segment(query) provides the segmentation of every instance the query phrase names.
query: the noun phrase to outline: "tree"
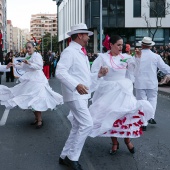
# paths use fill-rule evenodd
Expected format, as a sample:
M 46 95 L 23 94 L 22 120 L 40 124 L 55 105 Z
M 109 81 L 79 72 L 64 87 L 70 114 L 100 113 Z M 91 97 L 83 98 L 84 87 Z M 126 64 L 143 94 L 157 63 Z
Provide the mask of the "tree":
M 148 30 L 153 40 L 154 40 L 155 35 L 158 29 L 162 27 L 162 18 L 167 17 L 165 16 L 170 14 L 170 3 L 165 0 L 147 0 L 146 4 L 147 5 L 143 6 L 150 9 L 150 17 L 145 14 L 143 14 L 143 17 L 147 25 Z M 151 18 L 155 18 L 155 23 L 151 23 Z M 150 29 L 153 28 L 153 25 L 155 29 Z
M 43 40 L 42 41 L 44 42 L 41 42 L 41 52 L 42 50 L 42 46 L 43 44 L 44 51 L 49 51 L 51 48 L 51 33 L 45 33 L 44 37 L 43 35 Z M 53 35 L 52 38 L 52 51 L 54 52 L 58 52 L 59 51 L 59 47 L 57 35 Z

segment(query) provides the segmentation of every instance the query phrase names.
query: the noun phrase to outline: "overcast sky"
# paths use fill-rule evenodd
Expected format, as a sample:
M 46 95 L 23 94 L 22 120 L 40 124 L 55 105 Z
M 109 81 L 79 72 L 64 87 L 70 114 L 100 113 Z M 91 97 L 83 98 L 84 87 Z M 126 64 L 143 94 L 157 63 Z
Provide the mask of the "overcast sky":
M 30 30 L 30 24 L 31 14 L 44 13 L 56 13 L 57 8 L 56 6 L 56 2 L 51 0 L 7 0 L 7 19 L 12 21 L 12 25 L 15 27 L 18 27 L 23 29 L 25 28 L 29 28 Z

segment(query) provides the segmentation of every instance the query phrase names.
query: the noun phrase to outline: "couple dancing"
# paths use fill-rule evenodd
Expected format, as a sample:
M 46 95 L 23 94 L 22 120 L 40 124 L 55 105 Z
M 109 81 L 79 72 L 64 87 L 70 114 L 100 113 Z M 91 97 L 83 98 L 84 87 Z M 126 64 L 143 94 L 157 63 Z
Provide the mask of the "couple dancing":
M 93 33 L 87 29 L 86 24 L 79 24 L 71 27 L 71 32 L 68 33 L 72 40 L 69 46 L 62 52 L 60 60 L 58 63 L 56 73 L 57 78 L 61 81 L 63 98 L 65 103 L 70 107 L 70 120 L 72 124 L 72 129 L 63 149 L 59 159 L 59 163 L 70 167 L 75 170 L 82 170 L 82 168 L 78 161 L 87 136 L 96 137 L 96 136 L 111 137 L 112 143 L 111 154 L 115 154 L 119 146 L 117 138 L 124 138 L 124 141 L 128 149 L 132 154 L 135 152 L 134 147 L 129 138 L 136 138 L 140 136 L 142 132 L 140 127 L 151 118 L 154 110 L 148 101 L 141 100 L 137 101 L 133 94 L 133 86 L 132 81 L 124 77 L 128 68 L 130 74 L 138 64 L 138 63 L 127 55 L 121 54 L 122 50 L 123 42 L 122 38 L 118 36 L 112 36 L 110 39 L 110 44 L 111 48 L 110 52 L 99 55 L 92 65 L 92 71 L 91 73 L 89 63 L 84 46 L 85 47 L 87 45 L 89 38 Z M 91 96 L 91 91 L 95 91 L 92 100 L 92 104 L 88 109 L 88 100 Z

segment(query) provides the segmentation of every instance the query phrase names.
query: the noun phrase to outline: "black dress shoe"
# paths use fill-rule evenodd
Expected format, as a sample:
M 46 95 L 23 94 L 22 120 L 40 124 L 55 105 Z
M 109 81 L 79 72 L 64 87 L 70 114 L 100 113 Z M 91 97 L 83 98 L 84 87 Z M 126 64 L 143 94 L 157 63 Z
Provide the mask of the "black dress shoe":
M 140 127 L 142 128 L 142 131 L 146 131 L 147 127 L 145 126 Z
M 70 160 L 66 155 L 66 157 L 63 161 L 65 164 L 66 165 L 70 167 L 71 168 L 73 169 L 71 170 L 83 170 L 81 166 L 78 161 L 74 161 Z
M 63 160 L 60 156 L 59 160 L 59 164 L 63 165 L 68 165 L 66 164 L 65 164 L 64 159 Z
M 148 122 L 148 123 L 153 124 L 157 124 L 155 120 L 151 118 Z

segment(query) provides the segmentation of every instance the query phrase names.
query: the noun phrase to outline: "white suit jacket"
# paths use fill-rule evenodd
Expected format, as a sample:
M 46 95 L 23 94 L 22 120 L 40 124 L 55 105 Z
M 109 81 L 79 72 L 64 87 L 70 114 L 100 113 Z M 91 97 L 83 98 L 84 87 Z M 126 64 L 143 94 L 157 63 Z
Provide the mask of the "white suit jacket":
M 0 63 L 0 72 L 9 72 L 10 70 L 10 68 L 7 69 L 7 67 L 6 69 L 7 65 L 1 65 Z
M 63 98 L 65 102 L 70 101 L 72 101 L 82 99 L 87 99 L 91 97 L 91 93 L 89 89 L 88 94 L 80 95 L 76 89 L 76 88 L 78 84 L 82 84 L 89 88 L 90 88 L 91 84 L 90 66 L 88 58 L 83 52 L 81 49 L 83 47 L 77 43 L 73 41 L 72 41 L 68 47 L 62 52 L 59 62 L 58 62 L 55 75 L 60 80 L 62 88 L 62 92 Z
M 159 68 L 162 72 L 166 74 L 170 74 L 170 67 L 166 64 L 165 63 L 160 56 L 160 55 L 157 54 L 152 52 L 150 49 L 143 49 L 142 51 L 142 55 L 140 59 L 138 58 L 136 58 L 137 62 L 136 62 L 137 64 L 135 68 L 135 80 L 134 87 L 137 89 L 153 89 L 157 87 L 158 87 L 157 72 L 157 68 Z

